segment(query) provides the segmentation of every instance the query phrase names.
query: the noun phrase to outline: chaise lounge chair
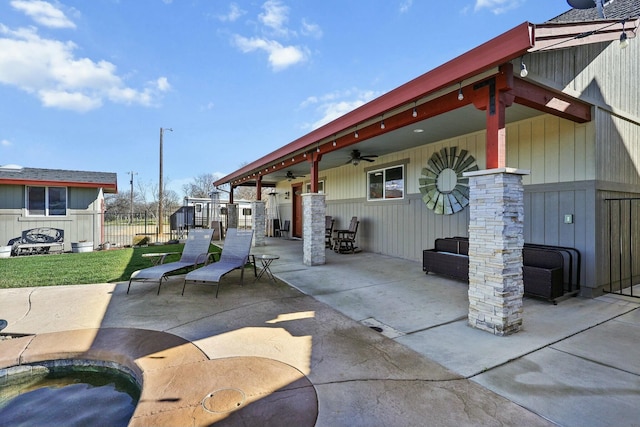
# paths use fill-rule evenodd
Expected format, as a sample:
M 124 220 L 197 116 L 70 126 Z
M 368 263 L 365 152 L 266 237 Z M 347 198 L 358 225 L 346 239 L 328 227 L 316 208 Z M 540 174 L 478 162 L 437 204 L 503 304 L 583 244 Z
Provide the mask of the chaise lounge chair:
M 205 229 L 203 230 L 191 230 L 187 238 L 181 257 L 179 261 L 163 264 L 161 260 L 159 265 L 135 271 L 130 278 L 127 293 L 128 295 L 132 281 L 158 281 L 158 289 L 157 294 L 159 295 L 160 289 L 163 279 L 166 280 L 169 274 L 182 270 L 187 270 L 192 268 L 196 268 L 199 264 L 203 264 L 207 261 L 209 248 L 213 234 L 214 229 Z
M 240 231 L 236 229 L 228 229 L 223 248 L 218 262 L 214 262 L 196 270 L 189 272 L 185 277 L 182 294 L 183 295 L 187 283 L 194 284 L 215 284 L 217 288 L 215 297 L 217 298 L 219 289 L 219 282 L 223 276 L 236 269 L 241 269 L 241 284 L 243 284 L 244 274 L 244 268 L 249 259 L 250 250 L 254 231 Z

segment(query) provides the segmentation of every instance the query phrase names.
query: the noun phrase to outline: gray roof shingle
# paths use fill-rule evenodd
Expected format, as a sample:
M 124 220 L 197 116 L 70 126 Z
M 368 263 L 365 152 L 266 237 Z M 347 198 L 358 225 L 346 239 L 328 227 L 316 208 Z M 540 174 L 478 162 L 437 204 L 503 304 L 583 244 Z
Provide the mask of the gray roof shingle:
M 117 174 L 109 172 L 98 172 L 48 169 L 30 168 L 26 167 L 22 168 L 8 168 L 0 167 L 0 185 L 5 181 L 23 181 L 32 183 L 41 182 L 55 182 L 63 184 L 71 184 L 76 183 L 82 186 L 109 187 L 115 189 L 117 186 Z
M 604 3 L 604 11 L 605 19 L 610 20 L 615 20 L 634 19 L 640 16 L 640 0 L 610 0 Z M 602 20 L 598 15 L 596 7 L 588 9 L 572 9 L 546 22 L 547 23 L 561 23 L 584 22 Z

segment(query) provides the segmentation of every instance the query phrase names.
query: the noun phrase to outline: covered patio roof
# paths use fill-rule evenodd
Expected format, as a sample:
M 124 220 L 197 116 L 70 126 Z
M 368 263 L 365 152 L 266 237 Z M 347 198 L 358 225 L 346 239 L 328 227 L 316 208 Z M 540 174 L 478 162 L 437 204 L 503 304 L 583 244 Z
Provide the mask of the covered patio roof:
M 508 93 L 511 106 L 505 110 L 505 123 L 517 121 L 547 113 L 580 123 L 591 121 L 591 105 L 559 91 L 511 74 L 510 63 L 528 53 L 543 50 L 559 49 L 582 44 L 618 40 L 624 25 L 629 38 L 635 37 L 638 20 L 630 22 L 615 21 L 533 24 L 525 22 L 489 41 L 416 78 L 214 182 L 216 186 L 229 183 L 233 186 L 255 185 L 258 181 L 265 186 L 284 179 L 289 170 L 296 176 L 308 175 L 315 161 L 320 171 L 337 167 L 349 162 L 351 150 L 358 149 L 365 155 L 383 155 L 487 128 L 486 101 L 489 91 L 481 90 L 485 82 L 495 78 L 501 82 L 500 90 Z M 464 96 L 459 100 L 459 90 Z

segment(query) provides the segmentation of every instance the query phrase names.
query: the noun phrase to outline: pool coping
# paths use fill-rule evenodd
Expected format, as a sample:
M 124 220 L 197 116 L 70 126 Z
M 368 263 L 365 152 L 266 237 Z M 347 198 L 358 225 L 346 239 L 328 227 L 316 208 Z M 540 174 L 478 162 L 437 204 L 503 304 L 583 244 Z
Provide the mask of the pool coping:
M 277 414 L 281 422 L 314 426 L 318 412 L 317 396 L 314 387 L 302 372 L 291 366 L 272 359 L 257 357 L 238 357 L 211 359 L 192 342 L 167 332 L 129 328 L 99 328 L 62 331 L 24 336 L 0 341 L 0 372 L 8 373 L 8 368 L 48 361 L 64 359 L 104 362 L 128 368 L 141 386 L 140 398 L 130 422 L 129 426 L 158 425 L 208 425 L 220 421 L 261 419 L 270 413 Z M 227 390 L 240 390 L 231 399 Z M 289 420 L 282 420 L 283 412 Z

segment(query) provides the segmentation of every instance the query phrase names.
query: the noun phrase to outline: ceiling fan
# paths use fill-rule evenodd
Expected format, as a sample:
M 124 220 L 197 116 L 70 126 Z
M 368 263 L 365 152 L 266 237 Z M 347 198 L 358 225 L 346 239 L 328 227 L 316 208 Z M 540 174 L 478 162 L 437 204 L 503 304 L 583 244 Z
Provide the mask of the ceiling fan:
M 362 161 L 372 162 L 376 161 L 372 159 L 379 157 L 377 156 L 379 155 L 362 155 L 359 150 L 353 150 L 350 154 L 350 159 L 345 163 L 347 164 L 351 163 L 355 166 L 359 164 L 361 160 Z
M 296 175 L 291 171 L 287 171 L 285 178 L 289 181 L 299 178 L 301 178 L 305 176 L 303 175 Z

